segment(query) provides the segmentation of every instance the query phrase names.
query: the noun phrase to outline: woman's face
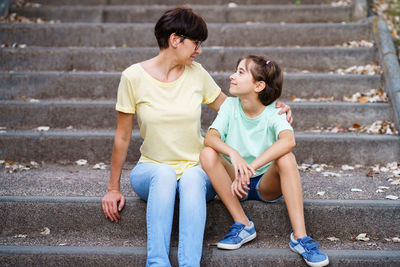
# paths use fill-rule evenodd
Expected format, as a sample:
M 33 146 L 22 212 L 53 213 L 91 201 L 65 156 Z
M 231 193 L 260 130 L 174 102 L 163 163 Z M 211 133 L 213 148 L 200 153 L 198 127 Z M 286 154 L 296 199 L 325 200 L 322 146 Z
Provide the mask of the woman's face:
M 180 54 L 185 65 L 191 65 L 195 59 L 196 56 L 201 54 L 202 52 L 201 42 L 194 40 L 191 39 L 187 37 L 181 37 L 182 39 L 180 48 L 181 48 Z
M 246 69 L 246 61 L 243 59 L 239 64 L 235 73 L 234 73 L 230 76 L 230 80 L 231 80 L 229 92 L 233 95 L 238 96 L 247 94 L 251 92 L 255 92 L 254 90 L 256 86 L 256 84 L 250 71 L 251 65 L 254 63 L 250 62 L 248 65 L 248 69 Z

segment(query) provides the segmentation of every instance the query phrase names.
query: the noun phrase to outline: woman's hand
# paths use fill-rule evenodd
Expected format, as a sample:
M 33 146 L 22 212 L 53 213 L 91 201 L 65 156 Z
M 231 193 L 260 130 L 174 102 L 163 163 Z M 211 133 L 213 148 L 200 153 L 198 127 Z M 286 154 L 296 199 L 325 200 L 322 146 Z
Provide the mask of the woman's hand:
M 102 206 L 104 214 L 104 215 L 112 221 L 118 222 L 120 218 L 119 212 L 123 209 L 125 202 L 125 197 L 117 190 L 112 190 L 107 192 L 107 194 L 103 197 L 102 202 Z M 119 206 L 118 204 L 119 201 Z
M 278 101 L 276 103 L 276 108 L 281 108 L 281 110 L 277 113 L 280 114 L 286 113 L 286 117 L 287 121 L 291 124 L 293 123 L 293 119 L 292 112 L 290 106 Z
M 229 155 L 231 161 L 234 168 L 235 174 L 235 180 L 239 180 L 243 188 L 244 185 L 245 186 L 250 183 L 250 177 L 251 177 L 256 174 L 255 170 L 246 162 L 236 150 L 233 150 Z

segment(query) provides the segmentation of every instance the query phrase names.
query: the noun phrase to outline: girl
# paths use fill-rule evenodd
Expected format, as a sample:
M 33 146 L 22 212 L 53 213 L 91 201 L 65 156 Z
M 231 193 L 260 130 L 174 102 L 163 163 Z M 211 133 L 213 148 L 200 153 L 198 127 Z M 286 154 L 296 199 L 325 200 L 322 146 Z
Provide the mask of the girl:
M 262 57 L 252 55 L 239 59 L 236 73 L 230 76 L 230 93 L 237 98 L 230 97 L 222 104 L 217 117 L 206 134 L 205 143 L 207 147 L 203 149 L 200 155 L 201 165 L 208 175 L 215 190 L 235 221 L 229 232 L 217 245 L 220 249 L 238 249 L 243 244 L 250 241 L 257 236 L 253 222 L 245 214 L 238 199 L 259 200 L 265 202 L 276 202 L 283 195 L 287 208 L 293 231 L 290 236 L 290 249 L 302 255 L 308 265 L 313 266 L 326 266 L 329 262 L 328 257 L 317 248 L 318 244 L 306 235 L 301 184 L 295 157 L 291 152 L 295 145 L 293 129 L 283 116 L 276 112 L 274 101 L 281 96 L 283 76 L 280 67 L 273 61 L 266 60 Z

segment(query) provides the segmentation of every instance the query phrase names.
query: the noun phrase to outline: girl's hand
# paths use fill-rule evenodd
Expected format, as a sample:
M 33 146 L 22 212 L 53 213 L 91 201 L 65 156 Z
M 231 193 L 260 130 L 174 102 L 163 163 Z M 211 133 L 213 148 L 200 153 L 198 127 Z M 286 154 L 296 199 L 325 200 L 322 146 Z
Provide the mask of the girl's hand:
M 110 191 L 103 197 L 102 202 L 102 206 L 104 214 L 104 215 L 112 221 L 118 222 L 120 218 L 119 212 L 123 209 L 125 202 L 125 197 L 117 190 L 113 190 L 111 191 Z M 119 206 L 118 204 L 119 201 Z M 118 205 L 118 210 L 117 208 Z
M 244 197 L 248 195 L 248 193 L 244 190 L 249 190 L 249 187 L 246 185 L 243 186 L 240 180 L 239 179 L 235 179 L 232 183 L 231 187 L 231 191 L 233 195 L 233 196 L 237 196 L 239 199 L 243 199 Z
M 242 187 L 248 184 L 250 184 L 250 177 L 251 177 L 256 174 L 255 170 L 246 162 L 236 150 L 234 150 L 229 156 L 235 171 L 235 180 L 239 180 L 242 186 Z

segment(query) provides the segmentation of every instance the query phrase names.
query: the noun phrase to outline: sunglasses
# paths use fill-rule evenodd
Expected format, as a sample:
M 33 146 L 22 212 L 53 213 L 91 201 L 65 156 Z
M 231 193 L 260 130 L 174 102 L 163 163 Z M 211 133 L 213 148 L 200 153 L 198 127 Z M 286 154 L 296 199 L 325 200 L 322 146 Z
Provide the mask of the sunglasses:
M 189 37 L 188 37 L 184 35 L 178 34 L 178 36 L 182 37 L 182 42 L 184 39 L 188 39 L 194 42 L 195 44 L 195 49 L 193 50 L 197 51 L 202 44 L 202 41 L 194 40 Z

